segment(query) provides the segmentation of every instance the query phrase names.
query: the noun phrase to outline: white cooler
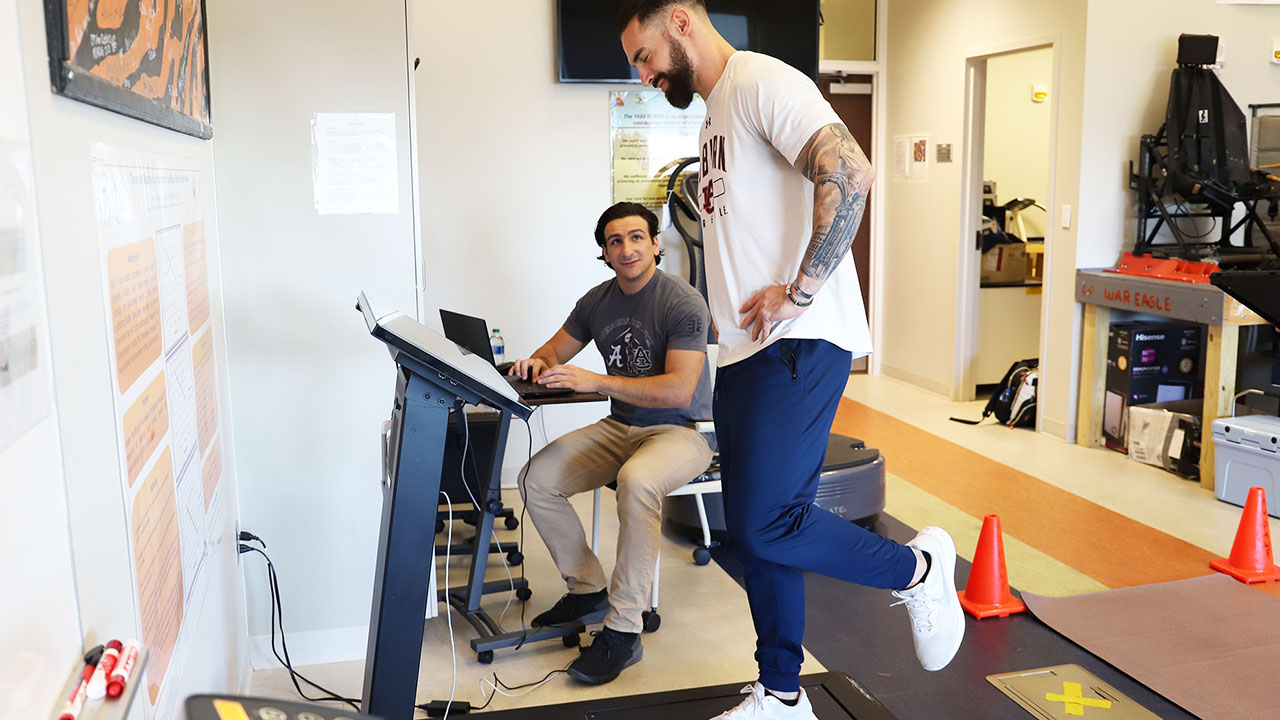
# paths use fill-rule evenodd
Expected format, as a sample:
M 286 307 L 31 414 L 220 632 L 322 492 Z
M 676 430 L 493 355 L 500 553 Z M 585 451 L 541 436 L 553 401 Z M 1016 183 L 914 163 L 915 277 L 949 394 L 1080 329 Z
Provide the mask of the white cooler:
M 1280 418 L 1262 415 L 1215 419 L 1212 424 L 1212 434 L 1215 450 L 1215 495 L 1219 500 L 1243 506 L 1251 487 L 1261 487 L 1265 490 L 1269 515 L 1280 518 Z

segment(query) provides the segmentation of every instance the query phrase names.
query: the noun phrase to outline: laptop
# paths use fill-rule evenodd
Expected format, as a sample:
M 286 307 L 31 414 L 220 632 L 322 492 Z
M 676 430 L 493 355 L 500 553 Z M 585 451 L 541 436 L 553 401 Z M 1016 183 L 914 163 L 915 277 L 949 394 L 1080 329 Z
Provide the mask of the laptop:
M 480 357 L 491 365 L 495 365 L 489 338 L 489 330 L 486 321 L 479 318 L 441 309 L 440 314 L 445 337 L 467 351 Z M 567 388 L 550 388 L 525 379 L 507 375 L 504 367 L 501 375 L 522 398 L 553 397 L 571 395 L 575 391 Z

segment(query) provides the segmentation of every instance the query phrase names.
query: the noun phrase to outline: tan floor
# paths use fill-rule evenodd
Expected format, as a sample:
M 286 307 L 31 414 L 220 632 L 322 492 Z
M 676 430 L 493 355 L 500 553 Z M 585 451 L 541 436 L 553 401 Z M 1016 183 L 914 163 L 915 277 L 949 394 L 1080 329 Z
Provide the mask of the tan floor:
M 1240 508 L 1220 502 L 1197 484 L 1132 461 L 1122 454 L 1070 445 L 1053 437 L 1001 427 L 992 421 L 976 427 L 950 422 L 949 416 L 979 417 L 983 403 L 954 403 L 889 378 L 854 375 L 845 396 L 1094 503 L 1218 555 L 1228 554 L 1240 517 Z M 644 638 L 645 659 L 613 683 L 598 687 L 582 686 L 561 675 L 523 698 L 496 698 L 490 708 L 509 708 L 751 680 L 756 676 L 752 656 L 754 637 L 743 591 L 714 565 L 698 568 L 691 563 L 689 541 L 667 537 L 663 542 L 661 630 Z M 457 698 L 481 702 L 479 681 L 495 672 L 510 686 L 533 681 L 571 661 L 575 652 L 553 642 L 529 646 L 517 652 L 499 650 L 492 666 L 477 663 L 467 644 L 473 634 L 469 625 L 454 617 L 458 677 Z M 952 532 L 961 555 L 971 558 L 981 524 L 981 514 L 960 509 L 890 472 L 886 512 L 912 527 L 938 523 Z M 1064 595 L 1103 589 L 1105 585 L 1007 534 L 1005 548 L 1011 581 L 1018 587 L 1039 594 Z M 448 698 L 452 673 L 444 617 L 427 622 L 418 701 Z M 547 607 L 561 595 L 564 587 L 534 531 L 526 535 L 526 569 L 534 594 L 528 609 L 528 618 Z M 362 692 L 362 662 L 305 667 L 304 673 L 335 690 L 355 696 Z M 284 669 L 255 671 L 252 694 L 297 699 Z M 609 559 L 616 530 L 611 493 L 606 492 L 601 556 Z M 575 503 L 589 528 L 590 495 Z M 513 603 L 503 625 L 519 627 L 518 604 Z M 493 598 L 484 604 L 491 612 L 501 615 L 506 598 Z M 490 581 L 504 576 L 502 565 L 494 559 L 489 572 Z M 467 566 L 455 560 L 452 582 L 458 584 Z M 822 670 L 814 658 L 806 657 L 805 672 Z M 1272 534 L 1280 533 L 1280 523 L 1272 518 Z M 909 641 L 903 616 L 904 643 Z

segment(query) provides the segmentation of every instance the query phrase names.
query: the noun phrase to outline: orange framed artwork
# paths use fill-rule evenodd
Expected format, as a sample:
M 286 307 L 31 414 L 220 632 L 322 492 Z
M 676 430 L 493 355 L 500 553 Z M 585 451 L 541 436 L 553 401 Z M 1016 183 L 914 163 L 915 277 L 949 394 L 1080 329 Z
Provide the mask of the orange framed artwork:
M 167 128 L 206 139 L 211 135 L 204 0 L 44 0 L 53 92 Z

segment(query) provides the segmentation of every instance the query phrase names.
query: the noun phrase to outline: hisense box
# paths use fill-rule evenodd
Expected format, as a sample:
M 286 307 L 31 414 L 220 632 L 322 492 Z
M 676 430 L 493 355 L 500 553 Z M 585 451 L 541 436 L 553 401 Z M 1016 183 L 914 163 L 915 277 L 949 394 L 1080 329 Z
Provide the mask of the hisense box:
M 1201 348 L 1203 330 L 1201 326 L 1176 323 L 1129 322 L 1111 324 L 1108 347 L 1103 424 L 1104 440 L 1107 446 L 1122 452 L 1127 452 L 1128 408 L 1138 405 L 1176 401 L 1202 396 Z

